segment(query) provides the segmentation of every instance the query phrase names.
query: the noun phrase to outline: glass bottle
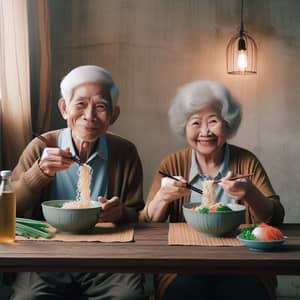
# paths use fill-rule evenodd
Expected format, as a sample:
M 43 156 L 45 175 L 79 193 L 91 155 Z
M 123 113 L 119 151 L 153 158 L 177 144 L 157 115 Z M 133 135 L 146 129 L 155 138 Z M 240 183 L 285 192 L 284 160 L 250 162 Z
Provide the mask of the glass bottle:
M 11 171 L 5 170 L 0 172 L 2 179 L 0 187 L 0 243 L 9 243 L 14 242 L 15 238 L 16 224 L 16 195 L 10 182 Z

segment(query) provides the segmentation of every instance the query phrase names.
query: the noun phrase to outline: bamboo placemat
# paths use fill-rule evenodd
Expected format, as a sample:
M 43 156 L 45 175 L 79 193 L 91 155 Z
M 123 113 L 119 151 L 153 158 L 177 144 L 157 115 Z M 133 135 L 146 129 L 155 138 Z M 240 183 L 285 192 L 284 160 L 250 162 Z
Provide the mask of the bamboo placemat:
M 169 223 L 168 242 L 169 245 L 186 245 L 209 246 L 243 246 L 240 242 L 235 236 L 229 237 L 210 237 L 206 236 L 195 230 L 189 225 L 186 223 Z
M 62 233 L 56 230 L 56 229 L 49 225 L 49 230 L 55 233 L 54 237 L 50 239 L 38 238 L 39 239 L 30 238 L 33 240 L 54 241 L 75 242 L 87 241 L 88 242 L 132 242 L 134 239 L 134 224 L 130 224 L 126 225 L 118 226 L 112 223 L 98 223 L 95 227 L 93 231 L 87 234 L 70 234 Z M 16 236 L 16 241 L 21 240 L 27 240 L 27 238 L 20 236 Z

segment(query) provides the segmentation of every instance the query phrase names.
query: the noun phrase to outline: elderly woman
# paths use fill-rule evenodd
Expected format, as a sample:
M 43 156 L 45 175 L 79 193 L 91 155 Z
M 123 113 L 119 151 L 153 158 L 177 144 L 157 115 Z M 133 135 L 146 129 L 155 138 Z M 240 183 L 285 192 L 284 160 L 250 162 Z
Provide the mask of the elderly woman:
M 284 215 L 284 210 L 277 195 L 274 191 L 265 170 L 255 155 L 244 149 L 227 143 L 227 139 L 234 136 L 240 124 L 241 118 L 240 106 L 233 100 L 228 90 L 222 85 L 216 82 L 208 81 L 195 81 L 184 86 L 179 90 L 173 101 L 169 111 L 169 118 L 172 129 L 179 135 L 186 139 L 188 147 L 168 156 L 161 162 L 158 170 L 173 176 L 178 176 L 179 181 L 162 177 L 157 170 L 142 214 L 146 221 L 162 222 L 169 218 L 170 222 L 183 222 L 182 204 L 191 201 L 201 201 L 198 194 L 185 188 L 187 182 L 201 189 L 203 182 L 209 179 L 222 179 L 216 189 L 216 200 L 225 203 L 237 202 L 246 206 L 246 223 L 266 222 L 273 225 L 278 225 L 282 222 Z M 157 276 L 158 296 L 164 300 L 173 299 L 241 299 L 241 294 L 244 299 L 275 299 L 275 278 L 261 278 L 253 276 L 214 276 L 166 274 Z M 254 173 L 250 179 L 229 180 L 237 174 L 249 174 Z

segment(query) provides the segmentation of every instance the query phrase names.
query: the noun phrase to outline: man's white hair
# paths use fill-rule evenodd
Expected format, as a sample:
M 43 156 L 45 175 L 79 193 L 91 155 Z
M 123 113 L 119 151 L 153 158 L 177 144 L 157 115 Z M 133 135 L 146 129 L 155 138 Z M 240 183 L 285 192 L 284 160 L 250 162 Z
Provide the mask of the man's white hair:
M 119 91 L 111 76 L 108 71 L 101 67 L 96 65 L 84 65 L 75 68 L 70 71 L 62 80 L 60 85 L 61 93 L 62 97 L 66 100 L 67 104 L 71 99 L 73 94 L 74 89 L 78 86 L 85 83 L 103 83 L 107 84 L 110 88 L 110 93 L 112 108 L 118 103 Z

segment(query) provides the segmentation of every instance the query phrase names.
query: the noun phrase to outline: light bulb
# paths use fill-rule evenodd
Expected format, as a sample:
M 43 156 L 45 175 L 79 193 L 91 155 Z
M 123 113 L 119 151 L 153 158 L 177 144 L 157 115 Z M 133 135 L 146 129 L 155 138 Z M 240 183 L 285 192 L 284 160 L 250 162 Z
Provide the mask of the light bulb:
M 245 50 L 239 50 L 238 53 L 237 66 L 239 70 L 239 71 L 244 72 L 246 70 L 247 66 L 247 55 Z

